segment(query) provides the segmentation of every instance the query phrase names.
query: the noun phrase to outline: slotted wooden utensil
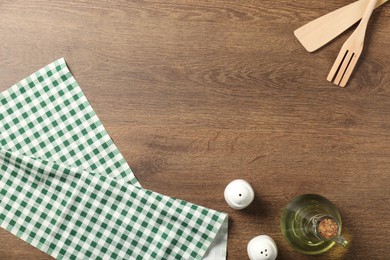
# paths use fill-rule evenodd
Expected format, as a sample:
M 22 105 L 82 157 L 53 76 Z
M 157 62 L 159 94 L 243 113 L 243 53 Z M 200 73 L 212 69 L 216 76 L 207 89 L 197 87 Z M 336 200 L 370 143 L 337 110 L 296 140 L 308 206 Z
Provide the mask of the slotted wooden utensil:
M 327 80 L 334 83 L 344 88 L 360 56 L 363 49 L 365 34 L 368 22 L 378 0 L 370 0 L 365 12 L 361 21 L 356 29 L 343 45 L 328 75 Z
M 348 5 L 326 14 L 310 22 L 295 30 L 294 34 L 299 41 L 305 48 L 308 52 L 312 52 L 318 49 L 328 43 L 361 19 L 370 0 L 359 0 Z M 376 6 L 377 7 L 387 2 L 389 0 L 378 0 Z

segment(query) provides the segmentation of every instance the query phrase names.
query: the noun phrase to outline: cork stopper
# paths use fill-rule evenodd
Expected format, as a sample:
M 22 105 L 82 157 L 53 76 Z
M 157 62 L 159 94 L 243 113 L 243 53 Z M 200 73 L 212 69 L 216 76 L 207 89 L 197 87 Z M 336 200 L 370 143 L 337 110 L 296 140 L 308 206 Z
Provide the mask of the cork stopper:
M 318 225 L 318 232 L 321 237 L 325 239 L 331 239 L 337 236 L 338 236 L 339 227 L 337 222 L 334 219 L 330 218 L 325 218 L 321 220 Z

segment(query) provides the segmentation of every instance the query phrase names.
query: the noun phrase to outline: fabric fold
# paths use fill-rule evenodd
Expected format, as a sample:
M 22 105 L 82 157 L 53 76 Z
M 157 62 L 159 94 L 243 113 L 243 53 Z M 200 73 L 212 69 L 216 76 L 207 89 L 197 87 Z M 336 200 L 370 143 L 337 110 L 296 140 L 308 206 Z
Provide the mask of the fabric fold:
M 227 231 L 227 215 L 223 213 L 151 191 L 142 188 L 123 157 L 110 137 L 67 67 L 64 59 L 59 59 L 26 78 L 0 94 L 0 226 L 34 246 L 58 259 L 130 259 L 224 259 L 226 255 Z

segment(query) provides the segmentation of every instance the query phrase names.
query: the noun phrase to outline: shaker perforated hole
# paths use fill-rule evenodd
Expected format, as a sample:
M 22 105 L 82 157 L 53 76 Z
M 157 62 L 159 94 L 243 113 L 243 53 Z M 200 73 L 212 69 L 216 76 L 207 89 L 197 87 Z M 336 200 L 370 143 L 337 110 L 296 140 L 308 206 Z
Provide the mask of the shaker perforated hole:
M 242 195 L 243 194 L 239 194 L 240 198 Z

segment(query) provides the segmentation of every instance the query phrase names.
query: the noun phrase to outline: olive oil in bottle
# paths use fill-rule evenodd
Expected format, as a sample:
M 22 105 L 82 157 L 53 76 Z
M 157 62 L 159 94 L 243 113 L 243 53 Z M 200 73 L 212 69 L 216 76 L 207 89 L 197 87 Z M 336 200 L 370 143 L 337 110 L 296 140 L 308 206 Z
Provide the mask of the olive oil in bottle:
M 348 241 L 341 237 L 341 226 L 342 224 L 340 215 L 336 207 L 328 200 L 320 195 L 310 194 L 306 194 L 295 198 L 289 203 L 282 214 L 281 221 L 281 230 L 288 243 L 297 250 L 305 254 L 320 254 L 330 249 L 336 242 L 341 244 L 346 247 L 348 245 Z

